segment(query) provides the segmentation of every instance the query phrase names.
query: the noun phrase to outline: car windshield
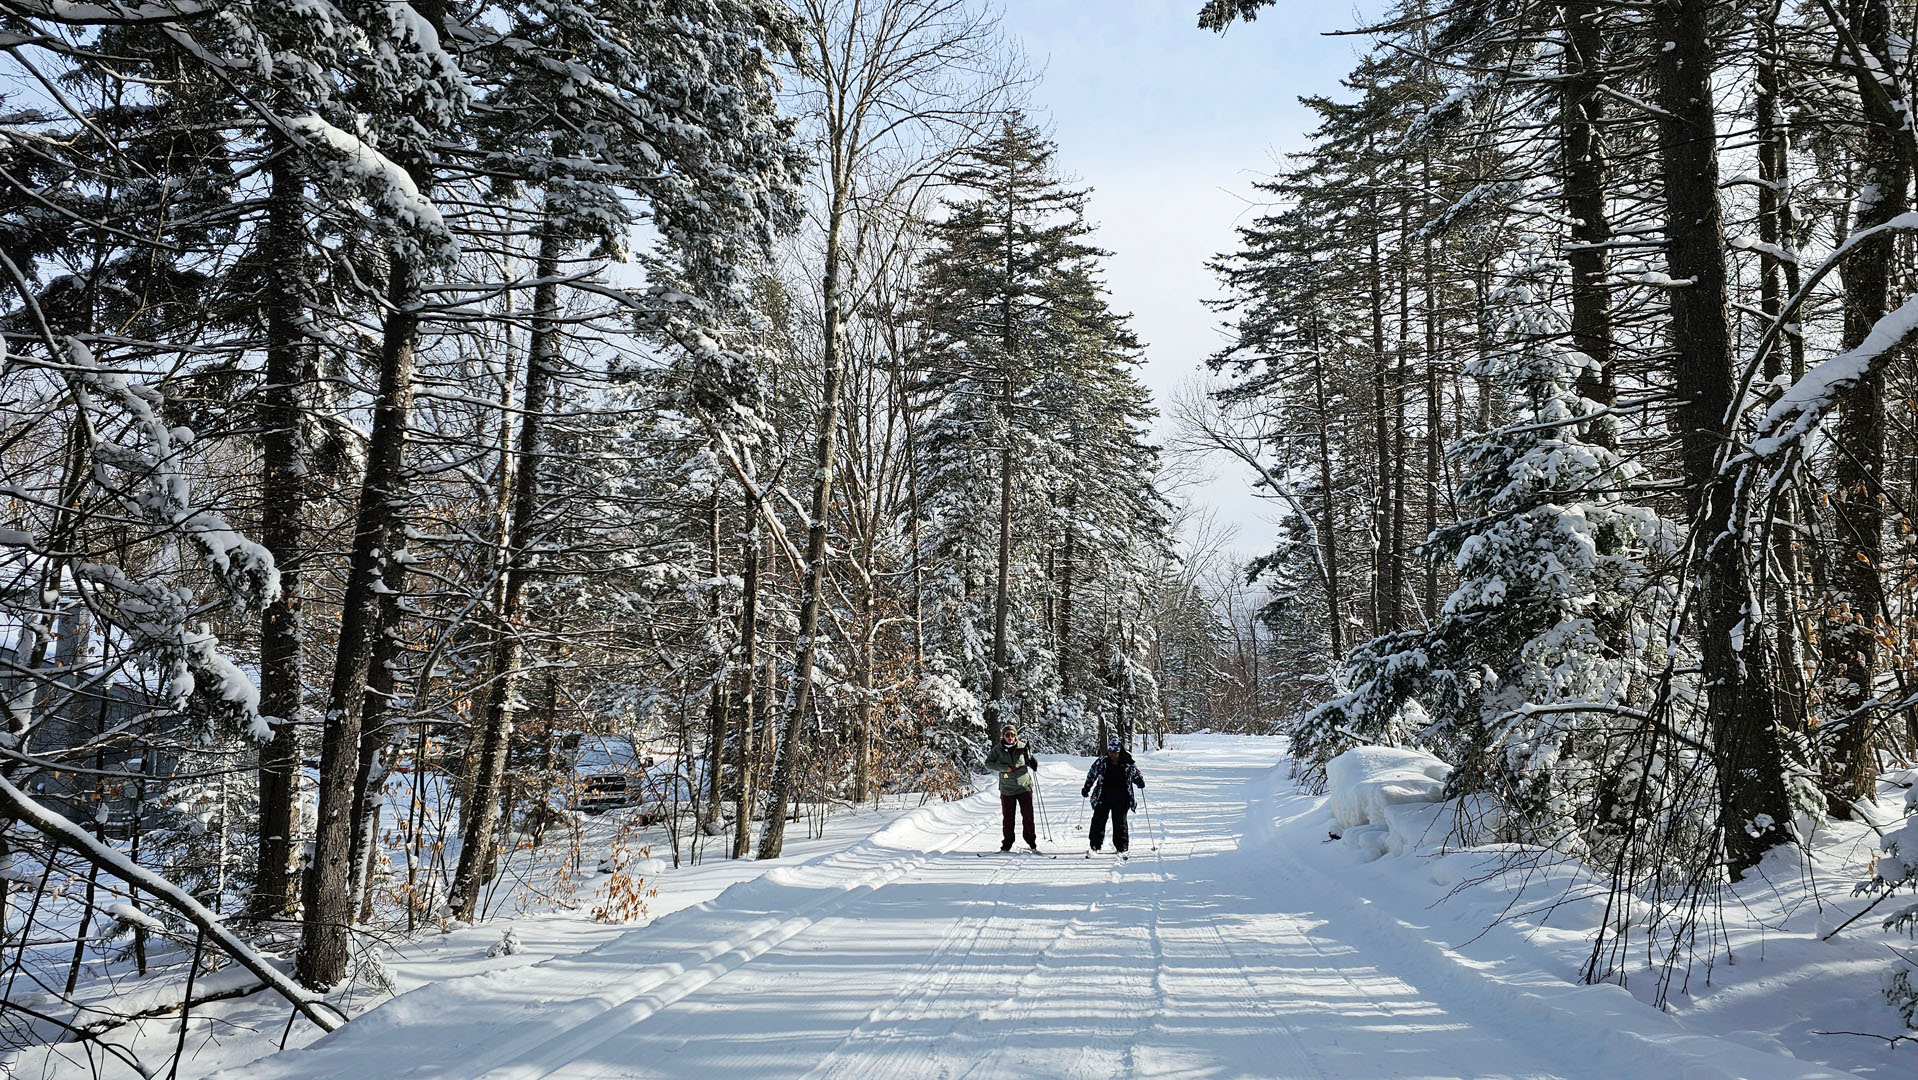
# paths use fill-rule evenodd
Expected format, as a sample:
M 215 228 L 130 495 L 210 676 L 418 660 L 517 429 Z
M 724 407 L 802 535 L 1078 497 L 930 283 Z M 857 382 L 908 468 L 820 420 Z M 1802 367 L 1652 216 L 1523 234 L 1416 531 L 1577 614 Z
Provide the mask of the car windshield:
M 586 735 L 580 739 L 574 761 L 576 771 L 589 773 L 604 772 L 626 772 L 637 771 L 639 767 L 638 755 L 631 741 L 623 737 Z

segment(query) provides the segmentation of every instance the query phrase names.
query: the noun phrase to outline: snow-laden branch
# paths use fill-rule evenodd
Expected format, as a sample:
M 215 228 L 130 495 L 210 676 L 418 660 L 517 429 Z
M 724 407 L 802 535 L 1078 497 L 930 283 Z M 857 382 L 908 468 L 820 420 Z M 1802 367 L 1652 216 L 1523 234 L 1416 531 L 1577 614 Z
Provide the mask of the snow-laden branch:
M 1866 241 L 1886 232 L 1918 232 L 1918 212 L 1907 211 L 1877 225 L 1852 233 L 1826 258 L 1807 275 L 1796 293 L 1790 297 L 1771 320 L 1749 360 L 1729 407 L 1730 413 L 1725 419 L 1728 431 L 1736 428 L 1737 415 L 1766 359 L 1789 327 L 1797 321 L 1799 310 L 1825 277 L 1835 271 L 1845 258 Z M 1728 456 L 1721 459 L 1721 472 L 1728 471 L 1738 463 Z
M 774 496 L 760 487 L 729 435 L 702 412 L 699 418 L 719 450 L 721 457 L 754 504 L 772 539 L 794 565 L 803 564 L 803 558 L 787 534 L 772 504 Z
M 154 872 L 145 869 L 66 818 L 42 806 L 0 773 L 0 807 L 57 843 L 64 844 L 92 864 L 111 873 L 127 883 L 146 890 L 180 914 L 323 1031 L 336 1031 L 346 1019 L 333 1005 L 299 985 L 225 927 L 220 918 L 187 893 Z
M 134 25 L 174 21 L 206 15 L 214 11 L 218 5 L 193 2 L 158 4 L 140 3 L 76 3 L 69 0 L 51 0 L 47 3 L 36 0 L 15 0 L 17 13 L 26 18 L 42 19 L 66 25 Z
M 311 149 L 321 152 L 323 160 L 331 160 L 343 176 L 356 182 L 398 223 L 446 245 L 452 244 L 446 223 L 437 206 L 420 189 L 413 177 L 402 167 L 354 134 L 332 124 L 316 113 L 286 120 L 287 128 Z
M 1799 443 L 1816 428 L 1841 395 L 1870 376 L 1871 371 L 1918 330 L 1918 294 L 1878 320 L 1858 346 L 1818 364 L 1797 381 L 1770 407 L 1759 428 L 1764 433 L 1751 444 L 1751 455 L 1758 459 L 1773 459 Z

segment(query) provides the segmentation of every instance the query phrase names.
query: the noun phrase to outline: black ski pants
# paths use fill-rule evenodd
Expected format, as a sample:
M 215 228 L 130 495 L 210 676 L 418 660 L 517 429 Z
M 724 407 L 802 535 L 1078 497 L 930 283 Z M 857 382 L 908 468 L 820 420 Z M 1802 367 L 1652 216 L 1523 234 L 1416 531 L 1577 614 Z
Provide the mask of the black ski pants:
M 1097 849 L 1102 846 L 1108 818 L 1110 816 L 1115 851 L 1123 853 L 1129 850 L 1128 806 L 1123 803 L 1112 807 L 1102 802 L 1095 805 L 1091 821 L 1089 843 L 1091 848 Z
M 1023 836 L 1028 846 L 1035 847 L 1037 836 L 1034 821 L 1034 794 L 1032 790 L 1024 790 L 1015 795 L 1001 795 L 1003 832 L 1002 849 L 1009 849 L 1014 842 L 1015 824 L 1015 808 L 1023 817 Z

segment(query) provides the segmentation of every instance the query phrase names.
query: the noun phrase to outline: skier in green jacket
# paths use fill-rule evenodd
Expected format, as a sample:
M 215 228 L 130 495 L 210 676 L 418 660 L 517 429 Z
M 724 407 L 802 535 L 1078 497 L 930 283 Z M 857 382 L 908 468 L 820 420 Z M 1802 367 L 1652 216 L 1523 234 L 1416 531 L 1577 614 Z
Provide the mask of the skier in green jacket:
M 1023 816 L 1023 838 L 1033 852 L 1038 853 L 1036 828 L 1034 822 L 1034 790 L 1038 761 L 1026 743 L 1019 740 L 1015 727 L 1008 725 L 1003 731 L 1000 742 L 990 750 L 986 758 L 986 765 L 997 773 L 1002 807 L 1002 853 L 1010 850 L 1014 840 L 1015 807 Z

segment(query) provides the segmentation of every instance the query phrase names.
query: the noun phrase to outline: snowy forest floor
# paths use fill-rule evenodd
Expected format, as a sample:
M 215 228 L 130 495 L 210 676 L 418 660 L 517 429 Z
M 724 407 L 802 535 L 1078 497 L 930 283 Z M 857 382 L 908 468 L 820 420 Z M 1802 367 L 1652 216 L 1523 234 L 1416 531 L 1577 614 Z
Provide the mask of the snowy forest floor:
M 1727 914 L 1740 963 L 1697 975 L 1667 1013 L 1643 1003 L 1650 986 L 1578 986 L 1595 898 L 1565 899 L 1564 875 L 1489 873 L 1495 855 L 1473 852 L 1374 858 L 1358 843 L 1335 843 L 1327 799 L 1297 790 L 1277 740 L 1190 735 L 1141 758 L 1152 817 L 1134 814 L 1133 860 L 1083 859 L 1082 759 L 1047 759 L 1041 773 L 1055 860 L 997 855 L 999 802 L 989 791 L 955 803 L 835 817 L 825 839 L 801 840 L 778 862 L 715 860 L 655 874 L 646 925 L 604 926 L 577 914 L 524 916 L 511 923 L 527 951 L 489 959 L 503 921 L 416 942 L 388 961 L 399 993 L 332 1036 L 263 1059 L 285 1019 L 262 995 L 197 1011 L 180 1075 L 259 1078 L 810 1077 L 1718 1077 L 1911 1076 L 1918 1049 L 1818 1030 L 1895 1031 L 1895 1017 L 1876 989 L 1886 959 L 1881 938 L 1817 940 L 1845 911 L 1811 912 L 1803 894 L 1781 886 Z M 53 1057 L 13 1062 L 17 1076 L 90 1076 L 86 1063 Z M 177 1019 L 140 1036 L 157 1046 L 177 1038 Z M 1762 946 L 1736 920 L 1772 925 Z

